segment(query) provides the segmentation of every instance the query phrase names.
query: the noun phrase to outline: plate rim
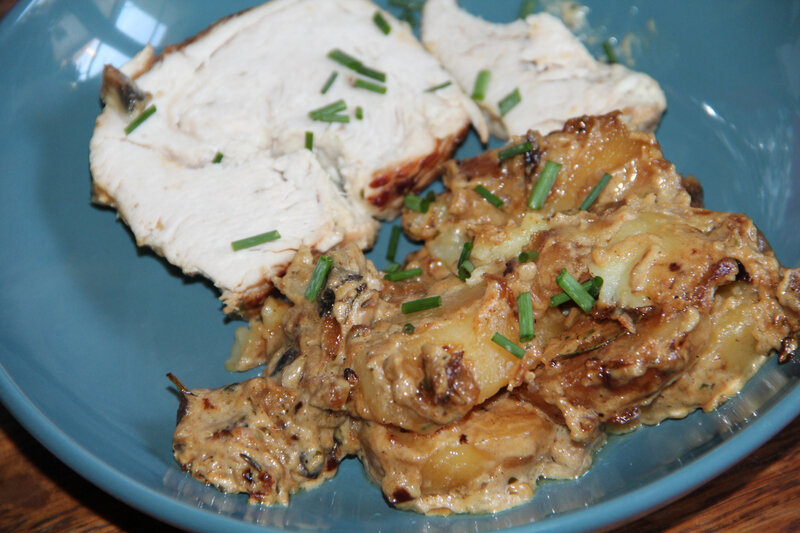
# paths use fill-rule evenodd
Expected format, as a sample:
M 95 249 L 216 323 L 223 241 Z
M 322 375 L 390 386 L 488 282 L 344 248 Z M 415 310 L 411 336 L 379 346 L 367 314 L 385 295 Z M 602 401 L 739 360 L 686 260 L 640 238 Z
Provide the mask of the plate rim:
M 600 503 L 548 517 L 544 520 L 501 530 L 510 533 L 560 531 L 586 531 L 609 528 L 627 523 L 667 505 L 723 473 L 772 438 L 800 415 L 800 381 L 795 380 L 784 386 L 787 390 L 781 399 L 768 406 L 752 421 L 719 444 L 694 458 L 674 471 L 631 491 L 625 492 Z M 213 531 L 226 530 L 280 533 L 285 530 L 243 521 L 229 516 L 220 516 L 207 509 L 192 507 L 185 502 L 159 492 L 116 469 L 90 452 L 42 412 L 34 400 L 18 385 L 0 358 L 0 401 L 23 427 L 51 453 L 75 472 L 113 497 L 147 515 L 179 528 L 190 528 L 196 531 Z M 9 38 L 16 27 L 23 22 L 25 13 L 45 0 L 19 0 L 0 21 L 0 43 Z M 0 351 L 1 356 L 23 357 L 5 346 Z

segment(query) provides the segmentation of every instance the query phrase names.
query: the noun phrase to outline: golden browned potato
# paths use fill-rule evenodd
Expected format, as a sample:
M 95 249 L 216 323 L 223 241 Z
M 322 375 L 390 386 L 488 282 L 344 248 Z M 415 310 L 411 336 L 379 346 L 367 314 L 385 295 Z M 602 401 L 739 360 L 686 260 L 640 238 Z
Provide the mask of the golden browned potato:
M 362 446 L 359 455 L 370 477 L 380 486 L 389 502 L 401 508 L 437 514 L 494 512 L 527 502 L 532 496 L 538 478 L 574 478 L 586 471 L 591 463 L 591 452 L 603 441 L 602 437 L 594 443 L 580 444 L 572 442 L 565 427 L 553 422 L 537 407 L 502 393 L 471 412 L 459 422 L 439 429 L 433 434 L 419 434 L 365 421 L 360 424 L 359 436 Z

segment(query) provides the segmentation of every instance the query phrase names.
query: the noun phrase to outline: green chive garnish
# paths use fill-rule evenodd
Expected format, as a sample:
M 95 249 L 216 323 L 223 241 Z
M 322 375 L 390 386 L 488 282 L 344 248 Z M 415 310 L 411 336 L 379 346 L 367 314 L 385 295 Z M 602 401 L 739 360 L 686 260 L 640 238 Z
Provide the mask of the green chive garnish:
M 498 106 L 501 116 L 503 116 L 509 112 L 510 110 L 521 102 L 521 96 L 517 87 L 515 89 L 501 100 L 499 101 Z
M 521 252 L 518 256 L 518 262 L 523 263 L 530 261 L 534 261 L 538 259 L 539 255 L 538 251 L 532 250 L 534 251 L 525 251 Z
M 404 196 L 404 205 L 410 210 L 422 213 L 427 213 L 429 206 L 430 202 L 426 199 L 419 196 L 415 194 L 408 194 Z
M 558 173 L 563 165 L 548 160 L 537 181 L 531 193 L 527 204 L 529 208 L 537 210 L 541 209 L 554 183 Z
M 434 203 L 436 199 L 436 195 L 434 191 L 430 190 L 426 193 L 424 199 L 430 203 Z
M 338 71 L 333 71 L 330 75 L 328 79 L 326 81 L 321 90 L 321 94 L 326 94 L 327 92 L 338 77 Z
M 447 87 L 451 85 L 453 81 L 447 81 L 445 82 L 431 87 L 427 89 L 425 89 L 425 92 L 434 92 Z
M 387 90 L 386 86 L 382 86 L 359 78 L 354 81 L 354 87 L 363 89 L 371 91 L 377 93 L 381 94 L 385 94 Z
M 500 209 L 504 204 L 503 200 L 498 197 L 491 192 L 482 185 L 477 185 L 474 189 L 477 193 L 494 206 Z
M 305 292 L 305 296 L 308 301 L 314 302 L 316 299 L 325 282 L 332 265 L 333 261 L 331 257 L 326 255 L 321 255 L 319 258 Z
M 281 237 L 277 230 L 267 232 L 231 242 L 232 249 L 235 251 L 248 248 L 261 244 L 277 240 Z
M 512 146 L 499 151 L 497 155 L 499 161 L 503 161 L 510 158 L 529 152 L 533 150 L 532 144 L 526 141 L 517 145 Z
M 603 189 L 607 186 L 610 181 L 612 177 L 606 172 L 599 181 L 586 197 L 581 204 L 579 208 L 581 210 L 587 210 L 596 200 L 599 196 Z
M 388 245 L 387 251 L 386 258 L 389 262 L 394 263 L 400 237 L 402 232 L 402 228 L 398 225 L 394 225 L 392 228 Z
M 382 72 L 378 71 L 366 66 L 360 61 L 338 49 L 334 49 L 327 54 L 329 58 L 358 73 L 381 82 L 386 82 L 386 75 Z
M 402 329 L 403 333 L 407 334 L 411 334 L 414 333 L 415 329 L 414 325 L 410 323 L 405 323 Z
M 614 50 L 611 39 L 607 39 L 609 40 L 604 41 L 602 45 L 607 58 L 607 62 L 611 64 L 618 63 L 618 59 Z
M 510 353 L 520 359 L 524 358 L 525 350 L 507 338 L 502 335 L 498 332 L 495 332 L 491 339 L 493 342 L 503 348 Z
M 138 127 L 146 120 L 156 112 L 156 105 L 151 105 L 136 117 L 133 121 L 128 124 L 124 130 L 127 136 L 131 133 Z
M 385 273 L 391 273 L 396 272 L 400 270 L 401 266 L 400 264 L 395 262 L 391 262 L 387 267 L 383 269 L 384 274 Z
M 597 276 L 581 284 L 581 285 L 592 297 L 597 298 L 599 295 L 600 288 L 602 287 L 603 279 Z M 550 302 L 550 307 L 555 307 L 563 304 L 569 301 L 570 297 L 565 292 L 561 292 L 551 297 Z
M 490 71 L 486 70 L 481 70 L 476 78 L 474 85 L 473 91 L 471 96 L 473 100 L 480 101 L 484 100 L 486 91 L 490 80 Z
M 457 274 L 460 280 L 464 281 L 469 278 L 474 270 L 474 264 L 469 259 L 474 243 L 472 241 L 464 243 L 457 265 Z
M 313 150 L 313 132 L 309 131 L 305 131 L 305 148 L 309 150 Z
M 596 300 L 566 269 L 562 269 L 556 278 L 556 282 L 562 289 L 567 296 L 571 299 L 587 314 L 594 305 Z M 552 307 L 552 298 L 551 305 Z
M 355 118 L 358 120 L 362 120 L 363 118 L 363 110 L 361 106 L 357 106 L 355 110 Z
M 532 340 L 535 336 L 531 295 L 530 292 L 526 292 L 519 295 L 517 298 L 518 320 L 520 333 L 519 338 L 520 342 L 527 342 Z
M 418 312 L 442 306 L 442 300 L 441 296 L 433 296 L 402 303 L 401 308 L 402 313 L 407 314 Z
M 385 274 L 384 279 L 388 281 L 400 281 L 416 277 L 422 274 L 422 269 L 418 267 L 414 268 Z
M 339 114 L 330 114 L 326 115 L 319 115 L 311 117 L 313 120 L 321 122 L 340 123 L 349 123 L 350 120 L 348 116 Z
M 309 115 L 312 119 L 316 116 L 332 115 L 340 112 L 346 110 L 347 107 L 345 101 L 341 99 L 332 103 L 317 109 L 310 112 L 309 111 Z
M 519 15 L 518 13 L 519 18 L 523 19 L 534 12 L 536 8 L 537 0 L 523 0 L 520 6 Z
M 224 156 L 223 155 L 221 152 L 217 152 L 214 157 L 212 161 L 213 164 L 219 164 L 222 160 Z
M 468 258 L 459 264 L 458 271 L 458 276 L 461 281 L 466 281 L 467 278 L 470 278 L 475 268 L 474 264 Z
M 381 11 L 376 11 L 373 17 L 373 21 L 383 34 L 388 35 L 391 31 L 391 27 L 389 24 L 380 12 Z
M 342 111 L 346 110 L 346 103 L 341 99 L 320 108 L 309 112 L 309 116 L 312 120 L 326 122 L 349 122 L 349 116 L 338 114 Z

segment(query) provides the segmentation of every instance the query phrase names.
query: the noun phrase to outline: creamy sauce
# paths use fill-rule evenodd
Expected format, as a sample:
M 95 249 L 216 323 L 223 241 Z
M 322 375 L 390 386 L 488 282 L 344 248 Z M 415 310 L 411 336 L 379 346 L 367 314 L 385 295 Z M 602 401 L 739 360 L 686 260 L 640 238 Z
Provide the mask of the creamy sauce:
M 696 208 L 682 181 L 650 135 L 628 131 L 618 114 L 570 120 L 560 133 L 526 136 L 535 149 L 529 154 L 499 164 L 495 151 L 445 165 L 444 188 L 426 214 L 408 211 L 402 216 L 405 232 L 423 245 L 406 259 L 404 268 L 420 268 L 421 274 L 405 281 L 389 282 L 354 244 L 332 249 L 333 265 L 322 294 L 312 304 L 303 295 L 317 260 L 309 249 L 301 249 L 277 285 L 289 303 L 271 300 L 239 341 L 237 362 L 266 362 L 265 376 L 236 386 L 235 391 L 185 391 L 188 408 L 175 433 L 176 459 L 196 477 L 230 492 L 243 491 L 264 502 L 285 503 L 290 493 L 332 476 L 339 459 L 355 453 L 391 505 L 432 514 L 496 512 L 531 500 L 538 478 L 574 478 L 589 469 L 593 451 L 605 441 L 605 435 L 716 407 L 736 393 L 775 349 L 788 358 L 800 329 L 800 271 L 783 269 L 749 219 L 744 216 Z M 554 279 L 563 268 L 582 282 L 600 274 L 604 279 L 597 301 L 587 314 L 569 301 L 551 308 L 551 298 L 562 291 Z M 542 209 L 532 213 L 525 203 L 547 160 L 560 161 L 564 166 Z M 530 293 L 536 337 L 519 342 L 518 296 Z M 461 247 L 472 240 L 475 269 L 465 282 L 456 276 Z M 606 171 L 614 178 L 587 211 L 575 209 Z M 441 295 L 442 306 L 412 314 L 401 311 L 403 302 Z M 251 482 L 253 468 L 251 458 L 274 480 L 270 490 Z M 519 346 L 523 356 L 516 357 L 490 339 L 498 332 Z M 505 202 L 496 208 L 473 190 L 480 183 Z M 537 259 L 520 264 L 518 252 L 538 253 Z M 214 412 L 203 407 L 205 399 L 220 407 Z M 238 436 L 215 439 L 223 429 Z

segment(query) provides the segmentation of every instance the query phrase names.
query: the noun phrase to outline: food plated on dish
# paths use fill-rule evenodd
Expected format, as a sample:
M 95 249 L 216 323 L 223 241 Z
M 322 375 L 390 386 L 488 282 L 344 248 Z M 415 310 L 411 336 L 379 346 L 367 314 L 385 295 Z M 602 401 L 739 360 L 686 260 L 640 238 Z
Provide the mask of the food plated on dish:
M 697 412 L 684 419 L 611 437 L 579 479 L 541 483 L 531 503 L 491 516 L 437 518 L 390 510 L 355 459 L 341 463 L 336 479 L 294 496 L 288 508 L 246 504 L 247 496 L 224 495 L 180 472 L 170 452 L 177 394 L 163 375 L 170 370 L 192 387 L 216 387 L 261 373 L 258 368 L 239 377 L 225 371 L 221 364 L 238 323 L 225 321 L 214 302 L 215 291 L 197 278 L 185 278 L 145 249 L 137 249 L 112 209 L 87 209 L 87 147 L 98 108 L 97 97 L 103 63 L 121 65 L 150 40 L 156 50 L 197 33 L 213 21 L 250 5 L 248 1 L 222 6 L 209 2 L 189 3 L 178 1 L 163 10 L 142 1 L 136 5 L 155 22 L 134 27 L 132 6 L 108 5 L 90 16 L 82 6 L 33 2 L 19 7 L 2 27 L 10 48 L 1 55 L 17 76 L 19 90 L 4 88 L 7 121 L 17 124 L 3 148 L 16 194 L 3 211 L 18 220 L 25 209 L 30 224 L 15 225 L 5 244 L 15 263 L 5 266 L 9 315 L 4 327 L 2 399 L 33 433 L 68 464 L 122 500 L 188 529 L 253 529 L 256 523 L 268 529 L 381 525 L 382 530 L 511 528 L 525 524 L 534 530 L 563 527 L 578 530 L 623 520 L 688 490 L 750 452 L 794 416 L 796 364 L 778 365 L 773 357 L 736 397 L 710 413 Z M 746 41 L 714 17 L 721 4 L 692 6 L 698 17 L 679 21 L 674 10 L 646 4 L 635 11 L 590 2 L 588 19 L 600 37 L 588 46 L 595 58 L 604 56 L 600 43 L 609 36 L 619 39 L 616 51 L 626 64 L 657 79 L 670 103 L 657 135 L 667 160 L 674 161 L 679 171 L 700 177 L 711 210 L 749 213 L 787 266 L 797 266 L 799 258 L 786 228 L 797 227 L 796 214 L 785 205 L 794 195 L 793 137 L 789 133 L 792 105 L 791 62 L 785 63 L 788 13 L 779 4 L 725 11 L 733 21 L 746 17 L 748 34 L 762 37 Z M 516 18 L 517 2 L 491 4 L 466 0 L 461 5 L 489 20 L 507 22 Z M 385 257 L 392 226 L 385 224 L 369 256 L 380 269 L 388 267 Z M 483 152 L 472 132 L 455 157 L 461 162 Z M 28 50 L 37 67 L 35 73 L 12 60 L 11 50 Z M 42 330 L 27 309 L 48 310 L 54 327 Z M 401 235 L 396 261 L 419 248 Z M 65 39 L 33 39 L 47 28 L 63 28 Z M 740 62 L 758 66 L 756 79 L 736 72 Z M 735 62 L 716 62 L 719 47 L 732 51 Z M 768 95 L 741 107 L 735 95 Z M 640 48 L 625 49 L 631 31 L 642 39 Z M 81 34 L 74 21 L 93 21 Z M 36 165 L 16 165 L 22 155 Z M 39 293 L 60 296 L 42 300 Z
M 418 44 L 407 26 L 366 0 L 313 3 L 303 0 L 276 0 L 223 19 L 194 37 L 156 56 L 149 46 L 123 67 L 105 66 L 101 94 L 106 104 L 90 144 L 95 201 L 115 207 L 138 239 L 190 274 L 202 272 L 220 288 L 226 311 L 250 318 L 249 331 L 240 331 L 228 367 L 239 371 L 266 364 L 264 375 L 214 390 L 189 388 L 170 373 L 182 396 L 173 446 L 180 468 L 226 492 L 246 492 L 252 502 L 287 505 L 291 494 L 333 477 L 342 459 L 358 456 L 391 505 L 435 514 L 498 512 L 531 500 L 538 478 L 575 478 L 585 473 L 607 434 L 715 408 L 736 393 L 773 352 L 784 363 L 796 353 L 800 323 L 800 272 L 780 266 L 762 234 L 746 216 L 704 209 L 701 183 L 677 173 L 650 133 L 665 109 L 664 94 L 651 77 L 595 59 L 561 21 L 546 13 L 504 25 L 490 24 L 460 10 L 454 1 L 430 0 L 422 13 L 422 39 L 443 65 Z M 401 261 L 391 248 L 383 274 L 362 254 L 375 240 L 373 217 L 392 218 L 403 204 L 403 232 L 423 247 Z M 445 161 L 460 143 L 469 120 L 484 141 L 488 125 L 476 106 L 480 103 L 497 136 L 512 137 L 512 144 L 461 161 Z M 437 175 L 443 175 L 444 193 L 417 195 Z M 302 49 L 299 69 L 283 52 Z M 349 82 L 335 82 L 343 65 Z M 330 31 L 312 32 L 333 20 Z

